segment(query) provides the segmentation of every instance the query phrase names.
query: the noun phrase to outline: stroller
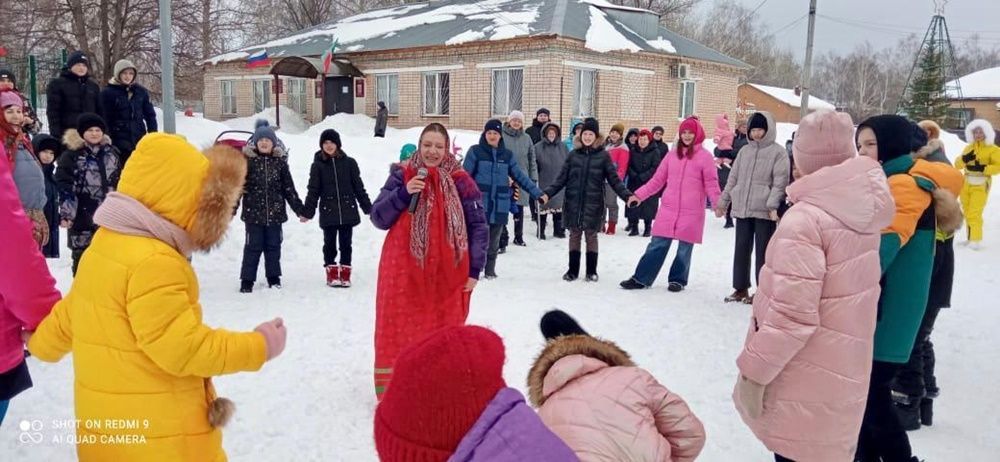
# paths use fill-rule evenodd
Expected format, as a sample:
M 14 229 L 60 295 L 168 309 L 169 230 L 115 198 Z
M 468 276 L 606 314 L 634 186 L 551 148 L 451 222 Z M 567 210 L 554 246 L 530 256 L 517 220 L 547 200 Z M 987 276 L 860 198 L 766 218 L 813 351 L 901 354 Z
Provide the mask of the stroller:
M 241 152 L 246 145 L 251 144 L 255 141 L 253 138 L 254 133 L 250 131 L 238 130 L 228 130 L 220 133 L 213 144 L 220 144 L 232 147 Z M 281 139 L 278 139 L 276 146 L 279 147 L 288 154 L 291 154 Z

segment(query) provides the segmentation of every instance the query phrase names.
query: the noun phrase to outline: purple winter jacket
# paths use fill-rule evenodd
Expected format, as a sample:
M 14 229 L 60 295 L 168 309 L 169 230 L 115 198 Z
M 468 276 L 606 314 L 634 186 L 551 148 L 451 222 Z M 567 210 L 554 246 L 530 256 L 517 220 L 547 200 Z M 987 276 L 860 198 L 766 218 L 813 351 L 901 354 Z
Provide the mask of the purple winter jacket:
M 456 187 L 460 196 L 465 219 L 469 243 L 468 247 L 470 260 L 469 277 L 478 279 L 485 265 L 489 236 L 489 228 L 486 222 L 485 210 L 482 200 L 482 195 L 476 183 L 466 175 L 467 181 L 456 181 Z M 409 206 L 411 195 L 406 191 L 403 174 L 403 169 L 397 164 L 393 164 L 390 169 L 390 175 L 371 208 L 370 218 L 375 227 L 382 230 L 388 230 L 395 224 L 400 215 L 406 211 Z
M 578 458 L 568 446 L 545 426 L 534 410 L 527 405 L 522 394 L 513 388 L 502 388 L 488 405 L 474 425 L 464 437 L 453 455 L 449 458 L 448 462 L 514 462 L 535 461 L 558 462 L 579 462 Z

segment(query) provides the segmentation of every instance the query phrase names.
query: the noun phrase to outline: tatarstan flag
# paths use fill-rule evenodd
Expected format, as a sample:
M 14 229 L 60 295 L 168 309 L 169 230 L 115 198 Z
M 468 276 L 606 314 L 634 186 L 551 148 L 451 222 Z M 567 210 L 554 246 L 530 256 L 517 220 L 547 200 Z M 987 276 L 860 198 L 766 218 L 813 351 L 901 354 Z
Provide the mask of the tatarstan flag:
M 333 43 L 329 49 L 324 53 L 323 58 L 324 74 L 328 74 L 330 67 L 332 63 L 333 56 L 337 48 L 339 43 L 339 39 L 335 39 Z

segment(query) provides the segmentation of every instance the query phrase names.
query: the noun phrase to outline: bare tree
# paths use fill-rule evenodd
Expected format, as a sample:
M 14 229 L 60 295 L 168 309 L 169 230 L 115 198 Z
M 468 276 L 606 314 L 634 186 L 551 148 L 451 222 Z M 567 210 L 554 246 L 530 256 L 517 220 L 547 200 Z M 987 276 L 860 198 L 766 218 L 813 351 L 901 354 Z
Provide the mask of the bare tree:
M 661 22 L 666 25 L 672 25 L 692 11 L 702 0 L 611 0 L 611 2 L 618 5 L 649 10 L 659 14 Z

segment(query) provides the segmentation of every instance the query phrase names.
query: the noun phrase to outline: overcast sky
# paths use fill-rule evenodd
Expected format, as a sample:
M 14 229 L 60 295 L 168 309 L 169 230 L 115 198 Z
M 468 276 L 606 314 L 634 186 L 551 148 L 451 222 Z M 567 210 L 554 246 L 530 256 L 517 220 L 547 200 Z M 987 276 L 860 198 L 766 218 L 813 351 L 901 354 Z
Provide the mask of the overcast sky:
M 934 0 L 818 0 L 816 26 L 815 53 L 820 54 L 829 51 L 846 52 L 868 39 L 875 47 L 880 48 L 894 44 L 897 39 L 912 32 L 922 39 L 934 13 Z M 1000 46 L 1000 0 L 951 0 L 946 6 L 945 15 L 953 43 L 957 44 L 975 32 L 980 32 L 981 44 L 988 47 Z M 736 0 L 751 9 L 763 3 L 758 13 L 770 24 L 771 30 L 778 32 L 774 38 L 780 46 L 791 48 L 800 58 L 804 56 L 808 20 L 804 17 L 808 12 L 809 0 Z M 706 11 L 711 7 L 713 0 L 703 0 L 700 8 Z

